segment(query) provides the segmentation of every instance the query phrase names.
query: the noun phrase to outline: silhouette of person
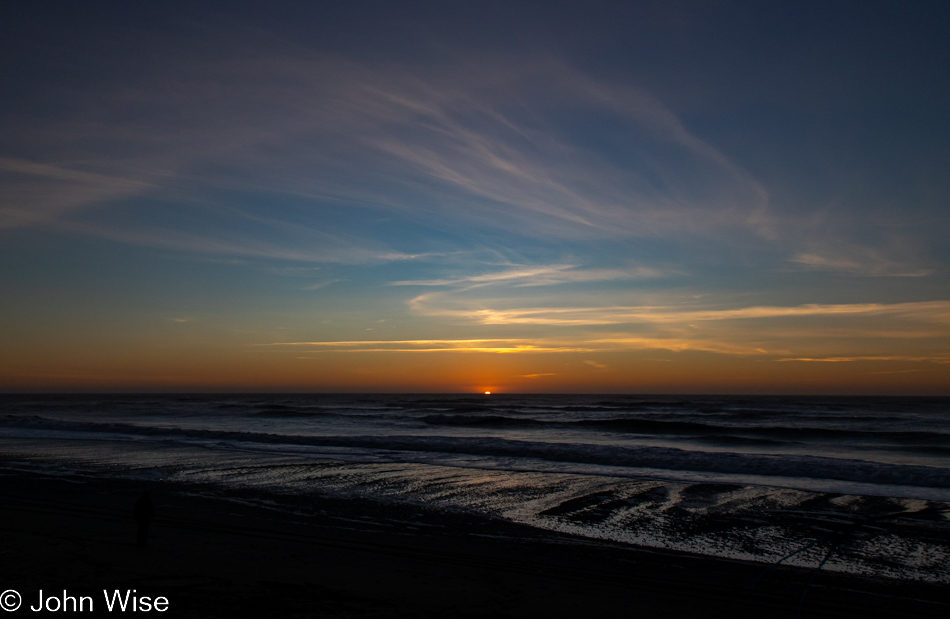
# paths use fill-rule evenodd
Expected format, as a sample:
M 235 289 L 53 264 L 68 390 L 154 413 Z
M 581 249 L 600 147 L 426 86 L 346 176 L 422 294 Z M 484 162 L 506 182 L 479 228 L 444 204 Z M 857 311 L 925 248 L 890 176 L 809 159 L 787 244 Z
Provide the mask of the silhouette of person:
M 145 490 L 140 498 L 136 500 L 133 511 L 133 518 L 138 522 L 137 539 L 138 546 L 146 546 L 149 528 L 151 523 L 155 516 L 155 510 L 154 505 L 149 496 L 149 492 Z

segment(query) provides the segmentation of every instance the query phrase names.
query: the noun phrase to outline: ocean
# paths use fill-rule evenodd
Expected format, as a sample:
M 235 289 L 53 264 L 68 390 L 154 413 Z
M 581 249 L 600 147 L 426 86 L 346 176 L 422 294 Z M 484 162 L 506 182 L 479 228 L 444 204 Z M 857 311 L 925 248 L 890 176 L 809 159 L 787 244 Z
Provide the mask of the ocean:
M 0 473 L 107 477 L 254 491 L 260 503 L 281 507 L 280 497 L 295 497 L 295 510 L 309 497 L 357 498 L 475 514 L 587 538 L 770 563 L 816 566 L 825 559 L 824 569 L 933 582 L 950 581 L 950 398 L 570 395 L 446 395 L 204 394 L 200 395 L 0 395 Z

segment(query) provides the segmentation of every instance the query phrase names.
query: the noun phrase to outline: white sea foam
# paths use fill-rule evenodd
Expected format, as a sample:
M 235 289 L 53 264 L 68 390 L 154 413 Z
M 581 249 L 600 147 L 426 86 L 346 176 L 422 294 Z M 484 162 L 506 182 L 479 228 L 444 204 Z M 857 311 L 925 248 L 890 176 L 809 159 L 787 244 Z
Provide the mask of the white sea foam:
M 844 514 L 862 514 L 868 509 L 911 510 L 932 501 L 950 501 L 947 400 L 928 401 L 732 399 L 655 399 L 537 396 L 502 399 L 402 396 L 300 396 L 78 397 L 14 398 L 0 398 L 0 454 L 8 472 L 27 470 L 56 474 L 105 475 L 211 484 L 280 493 L 355 496 L 476 512 L 544 528 L 618 541 L 774 562 L 815 536 L 796 521 L 816 512 L 815 501 Z M 917 526 L 913 535 L 891 530 L 858 542 L 860 551 L 832 560 L 831 568 L 926 580 L 948 579 L 947 518 L 928 529 Z M 902 551 L 897 561 L 877 561 L 887 544 Z M 793 560 L 808 566 L 814 554 L 804 553 Z

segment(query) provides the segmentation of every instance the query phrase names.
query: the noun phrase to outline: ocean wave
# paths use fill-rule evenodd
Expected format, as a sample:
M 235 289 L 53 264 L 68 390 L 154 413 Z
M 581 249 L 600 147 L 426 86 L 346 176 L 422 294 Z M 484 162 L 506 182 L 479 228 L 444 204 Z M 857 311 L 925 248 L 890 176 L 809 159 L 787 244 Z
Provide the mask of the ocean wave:
M 692 440 L 699 440 L 704 443 L 720 446 L 729 447 L 750 447 L 754 446 L 771 447 L 793 445 L 798 445 L 803 444 L 798 442 L 773 439 L 728 435 L 710 436 L 696 437 Z
M 796 456 L 694 451 L 669 447 L 625 446 L 572 443 L 535 442 L 491 437 L 461 437 L 400 435 L 340 436 L 306 436 L 256 432 L 151 427 L 124 423 L 101 423 L 56 421 L 34 416 L 7 415 L 2 426 L 56 432 L 69 431 L 92 438 L 127 440 L 143 437 L 166 441 L 199 440 L 207 447 L 260 444 L 323 447 L 350 447 L 434 455 L 443 454 L 483 456 L 522 461 L 533 459 L 551 462 L 603 465 L 623 467 L 781 477 L 824 479 L 887 485 L 950 488 L 950 469 L 926 466 L 885 464 L 860 460 L 817 456 Z M 406 461 L 412 461 L 412 453 L 405 453 Z
M 267 408 L 249 413 L 251 416 L 258 417 L 285 418 L 312 418 L 324 416 L 333 416 L 334 414 L 321 411 L 303 410 L 294 409 L 289 407 L 284 407 L 278 408 L 275 407 L 271 408 Z
M 562 419 L 539 420 L 528 417 L 513 417 L 501 414 L 477 415 L 436 414 L 419 418 L 426 423 L 433 425 L 487 427 L 530 427 L 587 428 L 613 432 L 645 435 L 714 436 L 744 436 L 751 440 L 778 441 L 820 439 L 874 439 L 905 444 L 938 445 L 950 445 L 950 435 L 934 431 L 929 432 L 885 430 L 879 431 L 869 430 L 811 427 L 797 427 L 766 425 L 744 425 L 703 423 L 704 422 L 634 418 L 615 418 L 568 420 Z
M 446 414 L 433 414 L 424 416 L 418 419 L 428 424 L 451 426 L 482 427 L 535 427 L 549 425 L 549 422 L 527 418 L 518 418 L 501 415 L 468 415 Z

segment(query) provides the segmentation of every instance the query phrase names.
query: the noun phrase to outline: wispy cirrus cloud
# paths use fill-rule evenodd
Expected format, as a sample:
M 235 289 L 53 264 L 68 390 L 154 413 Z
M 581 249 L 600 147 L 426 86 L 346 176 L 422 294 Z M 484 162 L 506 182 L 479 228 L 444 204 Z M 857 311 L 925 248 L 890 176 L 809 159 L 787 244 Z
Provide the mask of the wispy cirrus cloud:
M 161 54 L 162 62 L 113 59 L 115 80 L 97 81 L 96 90 L 62 86 L 60 96 L 82 102 L 69 115 L 41 119 L 30 130 L 37 159 L 0 159 L 4 195 L 0 227 L 49 224 L 73 213 L 122 208 L 123 199 L 146 195 L 159 202 L 191 205 L 200 193 L 223 191 L 304 200 L 313 218 L 268 207 L 270 219 L 303 222 L 331 235 L 347 235 L 342 227 L 311 222 L 336 209 L 372 209 L 420 222 L 437 218 L 443 225 L 494 228 L 537 239 L 658 238 L 708 237 L 734 243 L 748 234 L 779 245 L 800 268 L 837 271 L 856 275 L 923 276 L 934 271 L 892 251 L 843 241 L 844 231 L 816 244 L 814 230 L 790 213 L 778 217 L 765 187 L 715 146 L 695 135 L 671 109 L 635 86 L 594 79 L 551 55 L 525 55 L 517 61 L 471 52 L 421 66 L 369 60 L 356 61 L 282 45 L 250 31 L 240 47 L 227 42 L 213 55 L 202 45 Z M 140 232 L 121 228 L 102 237 L 125 243 L 149 243 L 159 235 L 176 236 L 175 226 L 157 227 L 145 219 Z M 206 214 L 228 223 L 255 209 L 245 205 Z M 315 252 L 294 246 L 292 232 L 279 242 L 288 254 L 311 255 Z M 211 234 L 204 251 L 233 251 Z M 406 280 L 414 285 L 445 285 L 452 280 Z M 105 212 L 94 223 L 105 229 L 115 224 Z M 590 278 L 627 277 L 622 273 L 608 271 Z M 128 72 L 142 73 L 154 79 L 128 79 Z M 633 278 L 653 276 L 643 270 Z
M 950 354 L 944 353 L 928 356 L 891 355 L 875 356 L 828 357 L 813 358 L 809 357 L 786 358 L 776 359 L 779 362 L 797 362 L 820 363 L 847 363 L 867 361 L 888 361 L 911 362 L 927 362 L 941 364 L 950 364 Z
M 268 344 L 264 346 L 311 352 L 367 352 L 420 353 L 443 352 L 468 353 L 546 353 L 589 352 L 590 348 L 578 348 L 576 344 L 551 340 L 520 338 L 508 339 L 497 338 L 493 339 L 442 339 L 420 340 L 366 340 L 287 342 Z
M 129 226 L 104 225 L 100 223 L 86 223 L 67 220 L 57 220 L 49 223 L 51 228 L 105 239 L 121 243 L 200 255 L 229 256 L 240 258 L 259 258 L 297 262 L 359 264 L 415 260 L 428 257 L 428 254 L 412 254 L 391 250 L 374 242 L 349 239 L 315 230 L 309 231 L 310 242 L 283 243 L 278 240 L 233 229 L 210 230 L 203 232 L 147 225 Z
M 900 362 L 943 359 L 940 352 L 950 341 L 950 301 L 900 303 L 828 304 L 807 304 L 795 306 L 753 306 L 734 308 L 691 308 L 678 305 L 583 307 L 510 307 L 512 299 L 505 300 L 509 307 L 492 308 L 490 300 L 446 299 L 439 292 L 415 297 L 412 309 L 425 315 L 480 327 L 523 329 L 540 327 L 551 333 L 545 340 L 571 344 L 571 348 L 602 352 L 648 350 L 687 351 L 799 361 L 848 361 L 861 359 Z
M 320 281 L 309 284 L 303 287 L 303 289 L 308 290 L 319 290 L 327 287 L 343 280 L 334 278 Z
M 852 245 L 846 249 L 827 249 L 819 253 L 798 253 L 789 261 L 811 269 L 842 272 L 852 275 L 876 277 L 925 277 L 934 273 L 935 269 L 918 267 L 912 259 L 898 260 L 878 249 Z
M 80 208 L 100 205 L 145 192 L 155 187 L 154 180 L 144 175 L 138 178 L 121 176 L 119 171 L 109 174 L 94 173 L 53 164 L 47 164 L 16 158 L 0 157 L 0 186 L 3 194 L 0 203 L 0 229 L 47 224 L 57 216 Z
M 776 221 L 785 231 L 785 237 L 776 244 L 788 252 L 786 260 L 798 270 L 824 272 L 856 277 L 902 277 L 919 278 L 937 274 L 936 262 L 928 256 L 922 228 L 909 217 L 903 220 L 877 212 L 862 214 L 853 206 L 831 204 L 809 216 L 800 213 L 796 218 L 790 213 L 776 217 Z
M 762 329 L 745 326 L 705 328 L 690 324 L 660 323 L 645 331 L 622 329 L 610 331 L 576 330 L 574 324 L 557 326 L 568 327 L 558 334 L 538 337 L 451 339 L 377 340 L 337 340 L 281 342 L 260 345 L 266 348 L 296 355 L 320 355 L 332 353 L 478 353 L 501 354 L 569 354 L 626 353 L 638 351 L 666 351 L 674 353 L 707 353 L 782 362 L 833 363 L 872 361 L 899 363 L 950 363 L 950 357 L 938 347 L 918 346 L 918 354 L 820 354 L 823 350 L 874 349 L 875 343 L 858 343 L 846 338 L 840 341 L 802 337 L 801 332 L 787 338 L 773 327 Z M 581 358 L 582 363 L 598 369 L 607 369 L 608 365 L 600 361 Z M 945 333 L 943 341 L 950 339 L 950 333 Z
M 417 296 L 410 301 L 410 308 L 421 315 L 463 318 L 485 325 L 502 325 L 509 324 L 561 326 L 628 324 L 686 324 L 698 322 L 811 317 L 887 316 L 950 325 L 950 301 L 938 301 L 886 304 L 877 303 L 855 304 L 807 304 L 796 306 L 757 306 L 721 309 L 686 309 L 676 306 L 547 307 L 494 308 L 478 307 L 457 307 L 471 302 L 456 300 L 440 305 L 446 299 L 439 292 Z
M 643 266 L 634 266 L 626 268 L 584 268 L 571 264 L 534 265 L 517 265 L 504 270 L 452 278 L 425 280 L 411 280 L 392 282 L 393 286 L 426 286 L 439 287 L 462 286 L 470 287 L 487 285 L 506 284 L 517 286 L 541 286 L 571 283 L 659 278 L 673 274 L 672 271 Z
M 263 346 L 295 353 L 429 353 L 440 352 L 463 353 L 489 353 L 512 354 L 619 352 L 641 350 L 665 350 L 674 352 L 697 351 L 736 355 L 765 355 L 767 351 L 740 344 L 712 340 L 679 338 L 659 336 L 655 337 L 641 336 L 625 333 L 601 334 L 597 337 L 576 336 L 530 338 L 399 340 L 306 341 L 271 343 Z
M 724 226 L 747 226 L 761 232 L 768 200 L 764 189 L 716 149 L 689 132 L 671 111 L 640 91 L 596 82 L 550 57 L 535 57 L 515 66 L 498 67 L 490 63 L 464 77 L 465 81 L 449 80 L 449 89 L 440 93 L 428 83 L 422 88 L 390 83 L 376 92 L 412 112 L 413 134 L 381 132 L 366 142 L 435 203 L 456 204 L 466 209 L 458 215 L 504 224 L 522 222 L 522 233 L 566 236 L 634 236 L 704 234 Z M 612 125 L 614 131 L 597 139 L 613 142 L 611 158 L 596 150 L 586 135 L 557 115 L 570 108 L 575 118 L 595 117 Z
M 768 204 L 764 189 L 719 151 L 690 132 L 669 109 L 640 90 L 593 80 L 566 63 L 538 53 L 518 60 L 474 54 L 425 65 L 399 65 L 384 61 L 352 61 L 263 40 L 257 35 L 237 45 L 224 42 L 213 56 L 203 45 L 184 43 L 154 55 L 144 42 L 140 57 L 112 58 L 114 80 L 97 80 L 95 89 L 84 89 L 81 81 L 60 87 L 59 95 L 78 103 L 59 118 L 40 118 L 31 133 L 37 161 L 7 160 L 1 169 L 57 183 L 29 183 L 16 211 L 62 217 L 78 209 L 119 208 L 117 200 L 146 193 L 155 200 L 187 204 L 198 193 L 217 189 L 304 198 L 319 212 L 336 207 L 380 209 L 423 219 L 434 215 L 459 225 L 474 223 L 540 238 L 709 234 L 724 227 L 758 229 Z M 592 141 L 586 127 L 592 118 L 610 128 Z M 42 220 L 13 216 L 7 225 L 35 225 Z M 98 223 L 111 224 L 105 214 Z

